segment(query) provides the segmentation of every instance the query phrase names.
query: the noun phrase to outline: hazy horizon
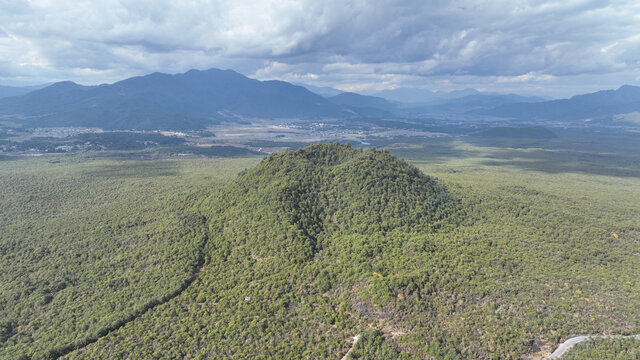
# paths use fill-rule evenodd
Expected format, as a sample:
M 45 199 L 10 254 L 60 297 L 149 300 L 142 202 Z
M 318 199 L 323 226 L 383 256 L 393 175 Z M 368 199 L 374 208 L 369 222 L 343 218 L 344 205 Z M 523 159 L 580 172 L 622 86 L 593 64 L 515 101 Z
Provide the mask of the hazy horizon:
M 536 96 L 541 97 L 547 100 L 566 99 L 576 96 L 585 94 L 587 93 L 580 93 L 568 94 L 564 96 L 552 96 L 548 93 L 534 94 L 504 91 L 501 92 L 488 89 L 471 87 L 450 89 L 446 90 L 442 89 L 432 89 L 425 87 L 399 86 L 380 90 L 366 90 L 362 91 L 354 90 L 342 90 L 338 87 L 334 87 L 326 85 L 314 85 L 310 83 L 302 81 L 287 81 L 294 85 L 307 87 L 309 91 L 314 92 L 314 87 L 321 88 L 331 88 L 347 92 L 352 92 L 364 95 L 373 96 L 378 96 L 385 97 L 380 92 L 384 90 L 408 89 L 418 91 L 428 90 L 434 93 L 450 93 L 458 91 L 476 90 L 481 93 L 492 94 L 512 94 L 528 96 Z M 70 80 L 69 79 L 46 83 L 42 82 L 35 82 L 29 85 L 8 85 L 0 82 L 0 86 L 22 88 L 20 87 L 34 88 L 34 90 L 48 86 L 58 82 L 71 81 L 82 86 L 91 86 L 110 85 L 134 77 L 144 77 L 153 73 L 137 74 L 130 77 L 115 80 L 110 82 L 92 83 Z M 623 83 L 618 86 L 609 88 L 599 88 L 589 92 L 605 91 L 610 90 L 616 90 L 623 86 L 631 85 L 632 86 L 639 86 L 628 83 Z M 185 72 L 192 70 L 201 71 L 205 71 L 210 69 L 190 69 Z M 183 74 L 184 72 L 179 72 L 177 73 L 165 73 L 171 75 Z M 273 80 L 281 80 L 279 79 L 257 79 L 262 81 Z M 251 74 L 240 74 L 255 79 Z M 235 71 L 234 69 L 219 69 L 222 70 L 230 70 Z M 411 104 L 411 101 L 406 102 Z

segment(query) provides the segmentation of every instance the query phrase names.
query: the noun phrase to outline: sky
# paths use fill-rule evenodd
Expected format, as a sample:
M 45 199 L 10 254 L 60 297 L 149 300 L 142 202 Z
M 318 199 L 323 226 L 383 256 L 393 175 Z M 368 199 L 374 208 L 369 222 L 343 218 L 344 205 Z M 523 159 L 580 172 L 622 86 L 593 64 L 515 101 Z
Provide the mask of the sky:
M 231 69 L 260 80 L 275 79 L 370 94 L 385 89 L 412 87 L 440 91 L 473 88 L 483 91 L 562 97 L 630 84 L 640 85 L 640 1 L 572 0 L 545 1 L 527 0 L 368 0 L 74 0 L 0 0 L 0 85 L 29 85 L 66 80 L 87 84 L 110 83 L 130 77 L 155 72 L 178 73 L 193 69 Z

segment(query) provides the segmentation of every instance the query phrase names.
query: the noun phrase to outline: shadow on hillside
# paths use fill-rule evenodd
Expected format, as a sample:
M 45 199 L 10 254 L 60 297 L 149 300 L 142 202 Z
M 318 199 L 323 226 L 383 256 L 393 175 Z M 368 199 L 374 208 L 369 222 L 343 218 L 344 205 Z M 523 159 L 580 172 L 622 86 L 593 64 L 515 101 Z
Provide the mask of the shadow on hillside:
M 105 165 L 84 171 L 83 174 L 87 176 L 94 177 L 125 178 L 148 178 L 164 176 L 176 176 L 180 174 L 175 163 L 162 161 L 151 161 L 129 160 L 127 161 L 122 161 L 118 164 L 110 165 Z
M 478 159 L 473 162 L 479 165 L 499 167 L 503 166 L 516 167 L 525 170 L 549 173 L 579 173 L 620 177 L 633 177 L 640 178 L 640 146 L 628 137 L 624 139 L 611 139 L 595 141 L 591 139 L 552 139 L 548 140 L 512 139 L 478 139 L 469 137 L 432 139 L 407 139 L 374 145 L 389 149 L 393 154 L 414 162 L 443 163 L 455 159 Z
M 450 161 L 456 159 L 473 159 L 472 163 L 484 166 L 498 167 L 502 166 L 515 167 L 525 170 L 549 173 L 579 173 L 620 177 L 629 177 L 640 178 L 640 142 L 633 136 L 612 137 L 576 134 L 571 134 L 562 138 L 546 139 L 519 139 L 460 137 L 406 137 L 389 139 L 381 138 L 371 138 L 365 143 L 351 142 L 352 146 L 366 149 L 373 147 L 386 149 L 395 155 L 413 162 L 421 162 L 446 165 Z M 156 151 L 154 152 L 125 152 L 107 153 L 99 157 L 117 161 L 119 165 L 110 165 L 88 171 L 87 175 L 94 176 L 139 178 L 159 176 L 178 176 L 177 162 L 158 160 L 167 157 L 172 153 Z M 218 156 L 243 156 L 252 155 L 243 149 L 220 147 Z M 304 143 L 261 142 L 251 146 L 289 147 L 295 149 L 308 144 Z M 198 156 L 212 156 L 208 153 Z
M 480 164 L 491 166 L 510 166 L 524 169 L 549 173 L 580 173 L 620 177 L 640 177 L 640 158 L 634 155 L 620 154 L 607 154 L 567 150 L 554 150 L 532 149 L 521 150 L 509 149 L 505 149 L 495 152 Z
M 371 146 L 387 149 L 393 154 L 397 156 L 414 162 L 416 161 L 420 162 L 427 161 L 431 163 L 444 163 L 452 159 L 473 157 L 478 156 L 476 152 L 460 148 L 454 138 L 408 138 L 395 138 L 391 140 L 375 140 L 371 141 Z M 353 145 L 359 147 L 360 145 Z
M 478 137 L 469 136 L 464 138 L 464 141 L 469 144 L 479 147 L 490 147 L 505 148 L 526 149 L 532 148 L 549 149 L 558 149 L 566 146 L 566 142 L 560 139 L 555 138 L 553 139 L 532 139 L 524 138 L 518 139 L 504 138 Z
M 0 154 L 0 162 L 7 161 L 9 161 L 16 160 L 20 158 L 19 156 L 14 156 L 4 155 Z
M 494 148 L 483 164 L 493 166 L 513 166 L 528 170 L 539 171 L 549 173 L 578 173 L 622 177 L 640 177 L 640 142 L 637 135 L 629 133 L 618 133 L 612 134 L 571 131 L 565 131 L 560 138 L 549 139 L 536 141 L 524 139 L 485 139 L 467 138 L 468 142 L 476 146 L 490 146 Z

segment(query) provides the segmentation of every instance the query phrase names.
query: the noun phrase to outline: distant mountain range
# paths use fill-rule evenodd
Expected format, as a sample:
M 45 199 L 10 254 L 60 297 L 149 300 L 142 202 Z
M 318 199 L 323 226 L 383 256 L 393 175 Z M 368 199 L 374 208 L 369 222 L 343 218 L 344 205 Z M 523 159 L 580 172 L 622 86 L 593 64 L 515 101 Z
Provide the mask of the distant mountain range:
M 371 95 L 381 97 L 386 99 L 392 101 L 415 105 L 431 105 L 444 102 L 452 99 L 461 98 L 466 96 L 482 94 L 481 92 L 475 89 L 469 89 L 457 90 L 449 92 L 439 91 L 432 91 L 427 89 L 402 87 L 401 88 L 382 90 L 368 95 Z
M 511 94 L 476 93 L 478 94 L 467 95 L 460 97 L 443 100 L 432 104 L 415 107 L 416 110 L 420 110 L 425 112 L 438 113 L 467 113 L 482 110 L 492 109 L 499 106 L 517 103 L 533 103 L 545 101 L 545 99 L 540 97 L 530 97 Z
M 338 95 L 344 92 L 342 91 L 331 87 L 323 86 L 316 86 L 308 84 L 298 83 L 292 83 L 295 85 L 304 87 L 310 91 L 324 97 L 330 97 Z
M 336 104 L 345 106 L 355 113 L 367 116 L 388 116 L 397 110 L 397 106 L 383 98 L 379 97 L 362 95 L 350 92 L 345 92 L 328 98 L 328 100 Z
M 240 118 L 292 118 L 305 119 L 406 116 L 433 113 L 487 115 L 528 120 L 545 119 L 568 120 L 613 118 L 617 121 L 638 121 L 638 116 L 619 116 L 640 112 L 640 87 L 625 85 L 618 89 L 576 96 L 569 99 L 547 101 L 543 98 L 481 92 L 471 89 L 449 92 L 434 92 L 423 89 L 401 88 L 379 92 L 379 96 L 370 96 L 336 90 L 331 88 L 315 88 L 315 91 L 336 95 L 322 96 L 304 87 L 281 81 L 259 81 L 230 70 L 209 69 L 204 71 L 192 70 L 185 73 L 173 75 L 158 73 L 131 78 L 111 84 L 84 86 L 71 82 L 60 82 L 40 89 L 0 87 L 0 118 L 23 124 L 26 128 L 71 126 L 142 130 L 171 129 L 179 130 L 200 129 L 225 121 L 236 121 Z M 1 98 L 5 94 L 13 96 Z
M 540 97 L 530 97 L 513 94 L 503 94 L 480 92 L 474 89 L 468 89 L 450 92 L 434 92 L 425 89 L 403 88 L 382 91 L 374 94 L 392 101 L 402 101 L 406 104 L 402 107 L 405 112 L 466 114 L 487 115 L 527 120 L 562 120 L 571 121 L 576 120 L 597 119 L 608 120 L 614 118 L 618 121 L 638 122 L 638 116 L 618 116 L 622 114 L 634 114 L 640 112 L 640 87 L 625 85 L 616 90 L 604 90 L 593 93 L 575 96 L 569 99 L 551 100 Z
M 33 91 L 46 87 L 47 85 L 25 86 L 23 87 L 7 86 L 0 86 L 0 99 L 8 97 L 17 96 L 21 96 Z
M 572 120 L 580 120 L 604 118 L 609 118 L 621 114 L 640 112 L 640 87 L 625 85 L 616 90 L 606 90 L 593 93 L 575 96 L 567 99 L 530 103 L 521 103 L 506 104 L 480 113 L 484 114 L 521 119 Z
M 182 74 L 173 75 L 158 73 L 128 79 L 112 84 L 96 86 L 84 86 L 69 82 L 61 82 L 19 97 L 0 99 L 0 115 L 22 123 L 28 127 L 81 126 L 99 127 L 106 129 L 199 129 L 233 116 L 273 118 L 294 118 L 348 117 L 352 114 L 349 110 L 301 87 L 280 81 L 260 81 L 248 78 L 231 70 L 210 69 L 205 71 L 192 70 Z
M 329 87 L 317 87 L 306 84 L 298 84 L 314 92 L 327 98 L 332 102 L 360 109 L 370 116 L 378 114 L 388 114 L 434 113 L 464 113 L 484 109 L 491 109 L 504 104 L 541 102 L 549 99 L 532 96 L 523 96 L 515 94 L 503 94 L 488 92 L 481 92 L 475 89 L 465 89 L 448 92 L 440 91 L 435 92 L 430 90 L 417 88 L 399 88 L 371 93 L 367 95 L 345 92 Z
M 486 109 L 492 109 L 501 105 L 524 102 L 525 103 L 546 101 L 547 99 L 539 97 L 530 97 L 513 94 L 503 94 L 488 92 L 481 92 L 475 89 L 465 89 L 448 92 L 414 88 L 396 88 L 398 89 L 380 91 L 372 94 L 376 96 L 381 97 L 398 105 L 396 110 L 400 110 L 403 114 L 428 113 L 446 113 L 459 114 Z

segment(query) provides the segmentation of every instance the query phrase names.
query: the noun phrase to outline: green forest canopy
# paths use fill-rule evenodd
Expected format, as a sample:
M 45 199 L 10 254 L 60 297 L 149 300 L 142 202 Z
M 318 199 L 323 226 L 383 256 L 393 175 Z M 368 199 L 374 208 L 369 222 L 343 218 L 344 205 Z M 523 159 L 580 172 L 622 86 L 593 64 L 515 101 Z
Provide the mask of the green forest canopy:
M 115 322 L 135 317 L 105 335 L 99 331 L 114 325 L 108 322 L 97 324 L 95 330 L 75 326 L 70 334 L 66 322 L 47 324 L 49 339 L 27 340 L 38 328 L 24 320 L 14 308 L 6 308 L 6 316 L 14 322 L 0 328 L 4 337 L 0 357 L 13 358 L 16 353 L 37 358 L 57 356 L 64 347 L 78 347 L 65 358 L 341 358 L 352 345 L 348 339 L 362 333 L 361 341 L 348 356 L 355 358 L 387 357 L 426 358 L 520 358 L 575 333 L 627 333 L 639 330 L 638 229 L 629 215 L 638 212 L 636 180 L 580 174 L 545 174 L 488 166 L 469 160 L 430 165 L 426 156 L 422 168 L 438 174 L 439 181 L 384 151 L 355 149 L 346 145 L 323 144 L 270 156 L 228 183 L 234 173 L 254 161 L 168 160 L 149 162 L 148 168 L 124 167 L 125 161 L 112 164 L 119 173 L 98 177 L 97 164 L 63 164 L 70 169 L 90 175 L 86 183 L 111 188 L 115 193 L 127 189 L 109 213 L 96 206 L 96 215 L 123 230 L 112 237 L 116 254 L 123 259 L 113 269 L 127 274 L 129 281 L 115 288 L 101 287 L 104 295 L 94 296 L 96 307 L 58 306 L 55 311 L 81 325 L 84 318 L 100 317 L 101 307 L 119 303 L 111 299 L 124 291 L 141 293 L 131 304 L 111 310 Z M 129 230 L 145 236 L 149 263 L 166 266 L 159 275 L 169 279 L 166 288 L 153 292 L 152 272 L 140 271 L 120 239 L 129 239 Z M 143 209 L 133 208 L 118 218 L 114 214 L 134 197 L 148 198 L 148 218 L 134 215 Z M 1 243 L 22 248 L 18 240 L 28 229 L 15 218 Z M 71 231 L 75 226 L 54 216 L 42 232 L 44 238 Z M 53 310 L 51 304 L 78 296 L 53 294 L 50 302 L 34 308 L 33 320 Z M 38 179 L 26 170 L 16 171 L 27 180 L 22 186 L 42 187 L 52 177 Z M 75 266 L 86 266 L 84 277 L 92 278 L 91 269 L 101 271 L 100 259 L 86 258 Z M 71 256 L 78 251 L 75 236 L 57 245 Z M 156 200 L 151 196 L 178 185 L 182 190 Z M 14 299 L 19 302 L 22 276 L 16 276 Z M 53 267 L 65 256 L 48 256 Z M 149 310 L 137 316 L 138 308 L 150 305 Z M 13 209 L 29 203 L 16 200 Z M 171 257 L 155 257 L 153 250 Z M 74 194 L 73 187 L 60 193 Z

